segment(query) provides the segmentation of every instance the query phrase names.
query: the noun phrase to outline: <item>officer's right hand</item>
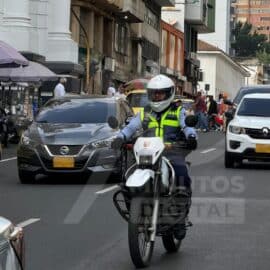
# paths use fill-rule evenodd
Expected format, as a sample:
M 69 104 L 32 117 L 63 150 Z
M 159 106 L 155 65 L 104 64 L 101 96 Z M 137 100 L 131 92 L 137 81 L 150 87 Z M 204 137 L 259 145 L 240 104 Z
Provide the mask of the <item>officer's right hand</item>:
M 111 148 L 116 150 L 120 150 L 124 143 L 124 139 L 120 137 L 118 137 L 114 139 L 111 144 Z

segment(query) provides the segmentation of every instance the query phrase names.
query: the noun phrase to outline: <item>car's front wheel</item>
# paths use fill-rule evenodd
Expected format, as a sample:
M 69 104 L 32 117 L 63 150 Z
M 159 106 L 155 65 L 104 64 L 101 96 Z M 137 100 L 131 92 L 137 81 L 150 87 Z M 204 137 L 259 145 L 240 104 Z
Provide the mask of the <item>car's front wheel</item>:
M 20 182 L 23 184 L 31 184 L 35 182 L 35 174 L 33 174 L 33 173 L 21 170 L 18 170 L 18 174 Z
M 228 151 L 225 151 L 224 160 L 225 169 L 226 168 L 234 168 L 235 159 L 234 158 Z

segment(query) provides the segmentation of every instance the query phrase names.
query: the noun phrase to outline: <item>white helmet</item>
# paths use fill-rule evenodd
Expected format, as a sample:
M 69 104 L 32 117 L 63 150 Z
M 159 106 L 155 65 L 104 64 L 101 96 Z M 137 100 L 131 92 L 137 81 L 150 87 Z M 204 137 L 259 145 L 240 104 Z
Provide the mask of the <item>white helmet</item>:
M 156 112 L 160 112 L 166 109 L 171 103 L 174 99 L 175 93 L 175 85 L 173 81 L 168 77 L 164 75 L 157 75 L 150 80 L 147 85 L 147 90 L 148 96 L 152 110 Z

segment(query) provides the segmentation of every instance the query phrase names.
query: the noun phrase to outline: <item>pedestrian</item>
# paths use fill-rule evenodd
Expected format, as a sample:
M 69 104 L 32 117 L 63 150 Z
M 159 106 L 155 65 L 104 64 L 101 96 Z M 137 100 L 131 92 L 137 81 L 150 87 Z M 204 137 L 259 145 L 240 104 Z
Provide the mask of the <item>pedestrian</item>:
M 113 82 L 110 82 L 107 92 L 107 94 L 110 98 L 111 97 L 115 96 L 116 92 L 115 86 Z
M 217 117 L 218 111 L 217 103 L 214 99 L 212 95 L 209 96 L 209 100 L 208 104 L 209 104 L 207 113 L 208 115 L 209 130 L 210 129 L 216 129 L 215 120 L 216 115 Z
M 201 91 L 199 91 L 195 100 L 194 106 L 195 112 L 195 114 L 198 118 L 198 123 L 196 127 L 199 130 L 203 130 L 201 131 L 207 132 L 209 131 L 208 126 L 206 115 L 205 116 L 207 109 L 206 104 L 204 99 L 202 96 L 202 95 Z
M 58 84 L 55 86 L 54 91 L 54 97 L 56 98 L 64 96 L 66 93 L 65 89 L 65 85 L 67 81 L 67 79 L 63 77 L 61 77 Z
M 126 97 L 126 95 L 124 93 L 124 88 L 123 84 L 120 84 L 116 93 L 115 94 L 116 97 L 119 97 L 125 99 Z

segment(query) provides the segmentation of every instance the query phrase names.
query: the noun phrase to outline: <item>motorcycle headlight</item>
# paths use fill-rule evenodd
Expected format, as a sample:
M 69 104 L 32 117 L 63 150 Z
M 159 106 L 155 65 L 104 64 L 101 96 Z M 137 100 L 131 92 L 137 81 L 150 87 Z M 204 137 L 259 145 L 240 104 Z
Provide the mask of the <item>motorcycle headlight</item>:
M 102 148 L 111 147 L 111 145 L 112 141 L 116 138 L 114 137 L 111 138 L 103 140 L 99 140 L 91 143 L 91 146 L 94 148 Z
M 237 126 L 229 126 L 229 130 L 231 133 L 238 134 L 245 134 L 246 132 L 245 128 L 244 128 Z
M 139 164 L 142 165 L 150 165 L 152 164 L 152 160 L 153 160 L 151 155 L 142 155 L 144 156 L 140 156 L 139 159 Z

